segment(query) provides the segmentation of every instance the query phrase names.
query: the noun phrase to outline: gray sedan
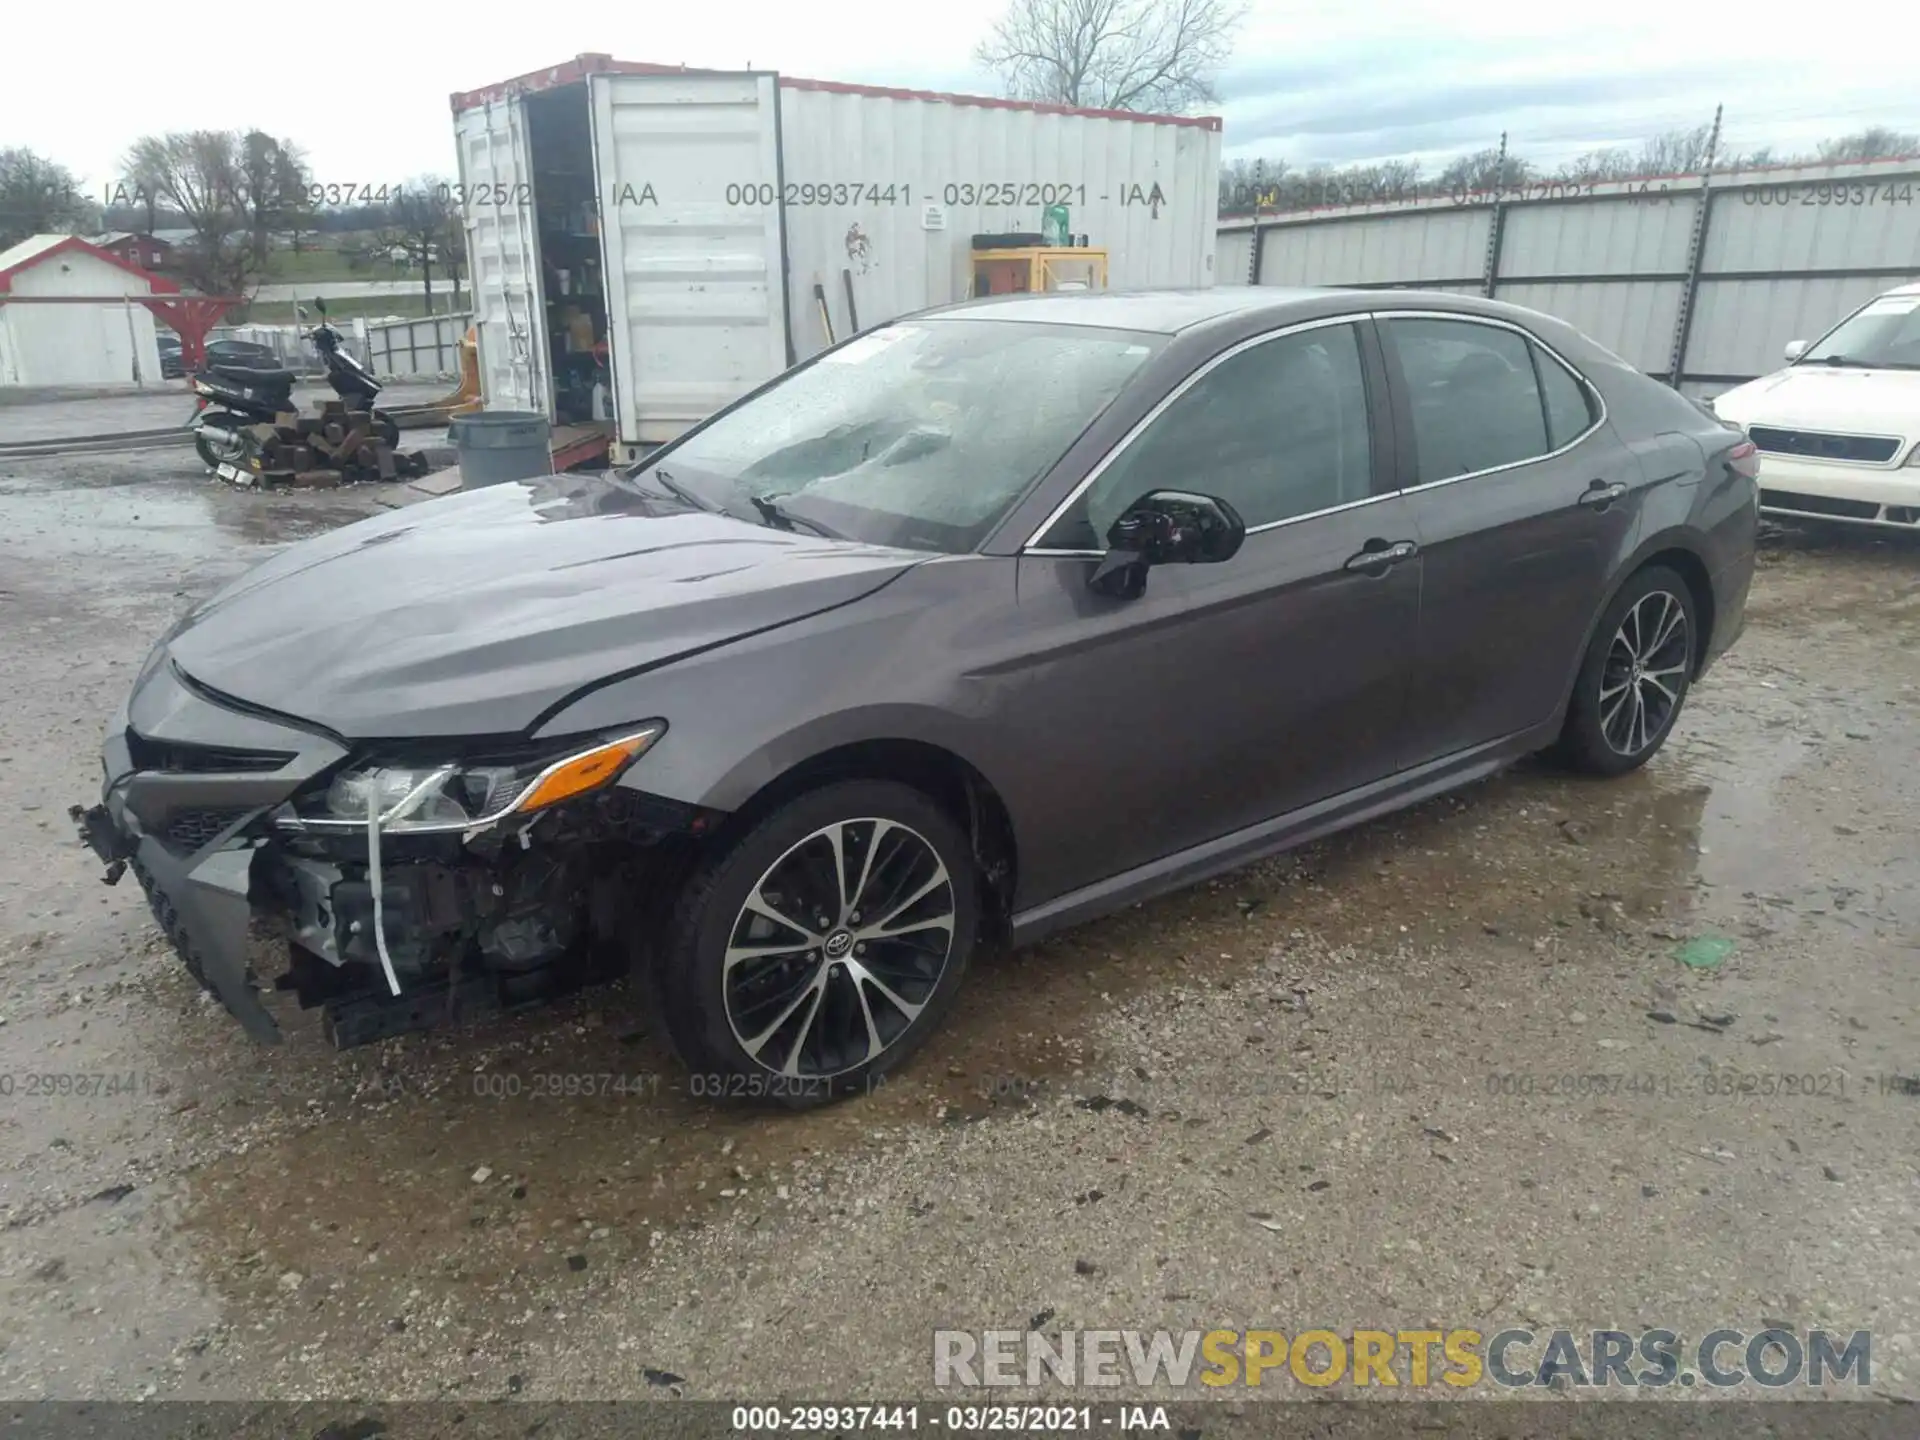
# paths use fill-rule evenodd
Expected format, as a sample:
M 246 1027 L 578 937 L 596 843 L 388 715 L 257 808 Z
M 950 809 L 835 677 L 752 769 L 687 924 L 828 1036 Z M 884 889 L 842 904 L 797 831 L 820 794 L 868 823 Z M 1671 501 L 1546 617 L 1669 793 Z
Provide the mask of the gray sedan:
M 1694 680 L 1739 634 L 1754 563 L 1756 453 L 1738 432 L 1548 316 L 1456 295 L 1222 288 L 1203 292 L 1016 296 L 917 315 L 853 338 L 723 410 L 625 475 L 497 485 L 368 520 L 285 550 L 181 618 L 157 645 L 107 732 L 102 802 L 75 814 L 114 878 L 130 864 L 187 966 L 263 1041 L 280 1035 L 245 948 L 251 920 L 269 920 L 285 944 L 278 988 L 317 1008 L 342 1046 L 633 972 L 706 1091 L 803 1105 L 862 1087 L 905 1058 L 940 1021 L 977 946 L 1016 944 L 1462 785 L 1539 749 L 1603 776 L 1641 766 L 1672 732 Z

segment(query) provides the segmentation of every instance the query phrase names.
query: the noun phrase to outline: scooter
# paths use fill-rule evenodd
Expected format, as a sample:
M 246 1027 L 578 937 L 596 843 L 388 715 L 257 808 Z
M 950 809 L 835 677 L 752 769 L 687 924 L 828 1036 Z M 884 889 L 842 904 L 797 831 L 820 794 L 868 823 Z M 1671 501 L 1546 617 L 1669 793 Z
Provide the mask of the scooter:
M 280 415 L 295 410 L 290 393 L 299 375 L 290 369 L 209 364 L 195 374 L 191 383 L 197 399 L 189 422 L 198 454 L 216 472 L 223 466 L 253 469 L 259 446 L 249 426 L 274 422 Z M 373 401 L 383 388 L 379 381 L 341 346 L 341 335 L 326 319 L 325 301 L 315 298 L 314 305 L 322 321 L 307 336 L 322 356 L 328 382 L 350 411 L 372 411 L 376 432 L 391 446 L 398 444 L 399 428 L 391 418 L 373 408 Z

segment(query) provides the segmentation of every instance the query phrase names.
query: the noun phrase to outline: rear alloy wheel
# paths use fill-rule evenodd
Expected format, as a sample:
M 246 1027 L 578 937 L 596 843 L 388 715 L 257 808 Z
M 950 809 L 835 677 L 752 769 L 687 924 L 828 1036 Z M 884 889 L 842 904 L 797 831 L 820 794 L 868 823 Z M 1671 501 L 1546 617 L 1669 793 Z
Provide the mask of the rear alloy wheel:
M 934 1027 L 957 989 L 977 930 L 979 888 L 969 844 L 961 829 L 925 794 L 891 782 L 847 782 L 802 795 L 761 822 L 695 881 L 682 901 L 661 979 L 669 1030 L 693 1072 L 695 1094 L 768 1100 L 799 1109 L 859 1089 L 904 1060 Z
M 1697 640 L 1694 602 L 1689 587 L 1673 570 L 1652 566 L 1632 577 L 1611 605 L 1595 633 L 1580 671 L 1562 739 L 1562 751 L 1577 768 L 1601 775 L 1617 775 L 1643 765 L 1665 741 L 1685 701 L 1693 672 Z

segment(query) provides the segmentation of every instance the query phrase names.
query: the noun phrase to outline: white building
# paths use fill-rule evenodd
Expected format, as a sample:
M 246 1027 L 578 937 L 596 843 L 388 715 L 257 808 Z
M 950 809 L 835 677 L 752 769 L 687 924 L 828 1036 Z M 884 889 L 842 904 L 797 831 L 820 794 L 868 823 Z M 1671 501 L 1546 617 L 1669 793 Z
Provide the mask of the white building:
M 0 386 L 49 386 L 156 385 L 161 382 L 155 315 L 137 297 L 177 294 L 175 283 L 136 267 L 79 237 L 42 233 L 0 252 Z

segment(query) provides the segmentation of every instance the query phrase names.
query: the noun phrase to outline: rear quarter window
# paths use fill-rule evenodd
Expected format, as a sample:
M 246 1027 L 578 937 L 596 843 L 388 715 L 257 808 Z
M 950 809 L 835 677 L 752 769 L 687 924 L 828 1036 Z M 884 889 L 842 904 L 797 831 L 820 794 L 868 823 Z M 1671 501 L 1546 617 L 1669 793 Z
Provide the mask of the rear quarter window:
M 1532 349 L 1540 380 L 1541 393 L 1546 413 L 1550 447 L 1556 450 L 1566 447 L 1594 426 L 1599 417 L 1598 406 L 1590 387 L 1542 347 L 1535 345 Z

